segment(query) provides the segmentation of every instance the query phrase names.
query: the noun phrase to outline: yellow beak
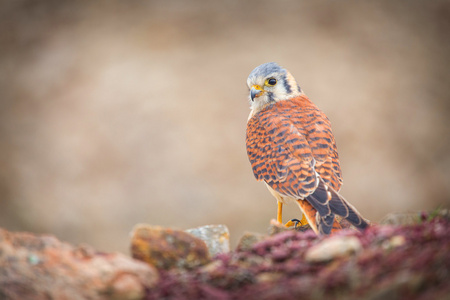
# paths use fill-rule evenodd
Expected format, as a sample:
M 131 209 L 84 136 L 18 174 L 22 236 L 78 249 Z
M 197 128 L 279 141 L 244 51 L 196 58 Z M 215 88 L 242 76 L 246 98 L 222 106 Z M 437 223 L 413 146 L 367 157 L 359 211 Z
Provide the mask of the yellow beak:
M 255 97 L 257 97 L 261 96 L 261 94 L 265 91 L 258 85 L 253 85 L 251 88 L 250 92 L 251 100 L 253 101 Z

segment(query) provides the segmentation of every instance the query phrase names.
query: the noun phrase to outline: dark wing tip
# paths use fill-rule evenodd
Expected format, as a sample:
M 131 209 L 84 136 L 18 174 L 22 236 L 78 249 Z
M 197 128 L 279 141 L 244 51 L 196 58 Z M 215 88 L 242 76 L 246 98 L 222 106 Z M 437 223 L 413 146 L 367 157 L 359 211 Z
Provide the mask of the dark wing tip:
M 319 225 L 320 231 L 326 234 L 330 233 L 333 222 L 336 214 L 344 218 L 358 229 L 364 229 L 369 226 L 368 222 L 362 217 L 358 211 L 333 189 L 329 187 L 321 180 L 320 180 L 319 184 L 313 194 L 309 195 L 306 199 L 318 212 L 319 215 L 317 220 Z

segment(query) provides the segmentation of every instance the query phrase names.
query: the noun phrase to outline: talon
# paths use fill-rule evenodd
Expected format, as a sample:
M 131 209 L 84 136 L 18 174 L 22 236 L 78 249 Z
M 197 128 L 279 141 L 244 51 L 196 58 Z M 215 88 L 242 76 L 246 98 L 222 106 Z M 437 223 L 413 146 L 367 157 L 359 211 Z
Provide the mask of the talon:
M 294 226 L 294 229 L 296 229 L 303 226 L 308 225 L 308 222 L 304 214 L 303 215 L 301 220 L 297 219 L 292 219 L 285 224 L 286 227 L 290 227 Z
M 301 224 L 301 221 L 297 219 L 292 219 L 285 224 L 286 227 L 290 227 L 294 226 L 294 230 L 295 229 L 297 228 L 299 223 Z

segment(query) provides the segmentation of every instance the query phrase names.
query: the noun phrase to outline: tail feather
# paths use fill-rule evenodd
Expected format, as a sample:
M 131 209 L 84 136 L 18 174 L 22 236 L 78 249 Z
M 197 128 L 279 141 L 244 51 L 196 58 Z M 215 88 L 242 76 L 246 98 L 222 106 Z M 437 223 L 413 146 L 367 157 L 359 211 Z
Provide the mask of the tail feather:
M 297 200 L 297 203 L 305 216 L 310 226 L 316 234 L 324 234 L 323 230 L 319 231 L 318 225 L 320 220 L 317 219 L 320 219 L 319 215 L 317 211 L 308 201 L 304 200 Z M 330 231 L 331 233 L 336 232 L 342 229 L 342 227 L 340 223 L 337 218 L 335 218 Z M 323 228 L 323 226 L 320 227 Z
M 364 229 L 370 225 L 367 222 L 356 209 L 332 188 L 328 186 L 320 178 L 319 184 L 314 193 L 310 195 L 305 199 L 318 211 L 317 219 L 318 231 L 324 234 L 330 234 L 335 218 L 335 215 L 339 215 L 347 220 L 358 229 Z

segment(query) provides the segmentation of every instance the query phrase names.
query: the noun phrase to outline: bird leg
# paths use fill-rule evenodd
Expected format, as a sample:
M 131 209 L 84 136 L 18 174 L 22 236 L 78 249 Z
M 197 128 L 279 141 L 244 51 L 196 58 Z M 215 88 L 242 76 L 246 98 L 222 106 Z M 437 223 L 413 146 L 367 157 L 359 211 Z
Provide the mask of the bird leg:
M 301 220 L 295 219 L 293 219 L 287 222 L 285 225 L 287 227 L 295 226 L 296 229 L 299 226 L 303 226 L 308 224 L 308 221 L 305 215 L 305 213 L 302 214 L 302 218 Z M 277 222 L 282 224 L 282 212 L 283 204 L 281 201 L 277 201 L 278 206 L 277 211 Z
M 278 205 L 277 214 L 277 221 L 280 223 L 282 223 L 282 211 L 283 203 L 281 201 L 277 201 Z

